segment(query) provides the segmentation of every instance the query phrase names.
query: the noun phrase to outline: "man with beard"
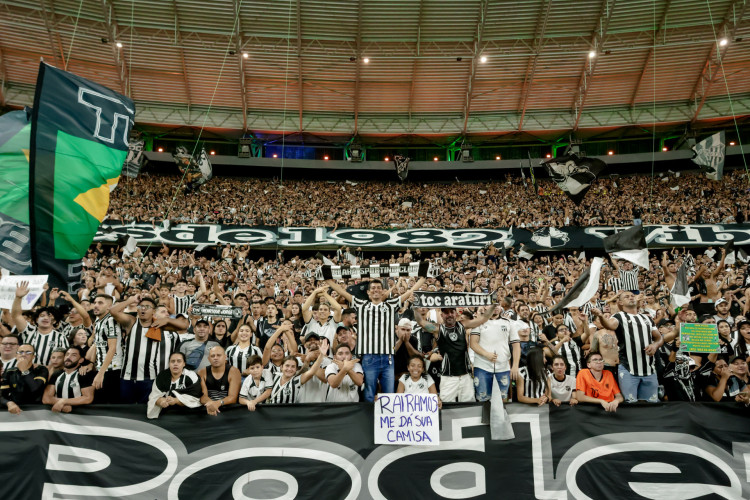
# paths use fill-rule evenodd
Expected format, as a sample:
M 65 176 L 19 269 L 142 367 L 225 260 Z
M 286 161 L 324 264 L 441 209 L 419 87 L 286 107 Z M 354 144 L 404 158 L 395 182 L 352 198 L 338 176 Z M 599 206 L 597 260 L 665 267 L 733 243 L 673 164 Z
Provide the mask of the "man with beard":
M 488 307 L 482 314 L 473 319 L 457 320 L 457 312 L 455 308 L 441 308 L 442 324 L 438 324 L 428 321 L 419 313 L 416 318 L 420 326 L 426 331 L 432 333 L 437 342 L 439 352 L 443 356 L 441 374 L 440 399 L 444 402 L 466 402 L 475 400 L 475 391 L 471 373 L 471 367 L 468 352 L 469 342 L 467 338 L 467 330 L 481 325 L 490 319 L 494 311 L 495 307 Z
M 650 317 L 644 314 L 639 314 L 637 296 L 630 291 L 625 291 L 619 297 L 618 304 L 620 311 L 607 319 L 599 309 L 591 309 L 592 314 L 597 317 L 605 328 L 615 331 L 619 352 L 618 383 L 626 402 L 631 403 L 642 399 L 652 403 L 658 402 L 658 384 L 654 356 L 659 348 L 663 345 L 664 340 Z
M 35 319 L 36 325 L 29 324 L 23 315 L 21 307 L 22 298 L 29 293 L 29 282 L 23 281 L 17 284 L 15 296 L 11 309 L 11 316 L 16 328 L 20 333 L 23 343 L 28 343 L 34 347 L 35 357 L 34 362 L 44 365 L 48 365 L 52 353 L 55 349 L 68 347 L 68 340 L 63 333 L 54 328 L 58 313 L 54 307 L 43 307 L 35 312 Z
M 208 340 L 210 329 L 210 324 L 206 321 L 201 319 L 196 322 L 194 327 L 195 339 L 181 343 L 180 350 L 185 355 L 186 359 L 187 369 L 198 371 L 209 365 L 208 357 L 210 349 L 220 344 Z
M 312 369 L 315 369 L 315 374 L 305 385 L 301 386 L 298 401 L 300 403 L 317 403 L 324 402 L 329 387 L 325 378 L 325 369 L 332 361 L 328 356 L 324 356 L 318 367 L 313 368 L 318 357 L 320 349 L 321 338 L 319 333 L 311 332 L 306 335 L 304 340 L 305 354 L 300 357 L 302 372 Z
M 43 396 L 42 403 L 52 406 L 51 411 L 70 413 L 73 406 L 79 406 L 91 404 L 94 398 L 94 390 L 93 383 L 94 375 L 92 371 L 84 375 L 79 375 L 78 370 L 84 360 L 83 353 L 80 347 L 72 346 L 65 353 L 63 369 L 51 377 Z
M 168 359 L 177 343 L 163 328 L 168 326 L 172 329 L 178 330 L 184 327 L 186 320 L 182 318 L 156 317 L 156 303 L 146 292 L 141 295 L 134 295 L 125 301 L 119 302 L 111 307 L 109 312 L 122 328 L 124 347 L 122 377 L 120 383 L 120 397 L 122 403 L 146 403 L 151 392 L 154 379 L 164 368 L 164 358 Z M 137 303 L 137 316 L 132 316 L 124 311 Z
M 5 371 L 0 384 L 0 405 L 6 407 L 10 413 L 17 414 L 21 413 L 21 405 L 38 403 L 41 399 L 48 376 L 48 370 L 44 365 L 34 363 L 34 347 L 29 344 L 21 344 L 16 353 L 16 366 Z
M 94 387 L 97 392 L 97 401 L 104 403 L 118 403 L 120 399 L 120 381 L 123 358 L 122 345 L 122 329 L 109 312 L 113 304 L 113 298 L 105 294 L 98 294 L 94 301 L 93 310 L 96 320 L 94 327 L 94 341 L 95 349 L 89 349 L 90 360 L 94 362 L 97 373 L 93 382 Z

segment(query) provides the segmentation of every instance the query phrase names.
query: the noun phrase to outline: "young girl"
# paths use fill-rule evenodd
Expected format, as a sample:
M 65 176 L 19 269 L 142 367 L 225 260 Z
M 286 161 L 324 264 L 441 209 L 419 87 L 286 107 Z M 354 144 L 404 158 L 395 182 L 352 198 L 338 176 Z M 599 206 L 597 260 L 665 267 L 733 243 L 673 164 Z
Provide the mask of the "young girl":
M 520 368 L 518 378 L 516 382 L 518 401 L 522 403 L 542 405 L 550 402 L 550 388 L 548 378 L 549 374 L 544 365 L 544 350 L 537 348 L 532 348 L 527 355 L 527 366 Z
M 397 393 L 435 394 L 437 394 L 435 383 L 431 376 L 425 373 L 425 362 L 421 355 L 412 355 L 409 359 L 407 366 L 408 373 L 403 374 L 398 381 Z M 442 402 L 438 397 L 438 407 L 442 408 Z
M 326 402 L 359 402 L 359 396 L 357 388 L 362 386 L 364 377 L 364 372 L 358 360 L 352 359 L 352 355 L 350 347 L 346 344 L 340 344 L 337 348 L 334 357 L 334 361 L 325 369 L 325 376 L 326 380 L 330 386 L 326 396 Z
M 297 376 L 298 367 L 298 363 L 295 356 L 288 356 L 284 358 L 281 367 L 280 373 L 275 377 L 270 397 L 267 401 L 271 404 L 293 404 L 297 402 L 301 386 L 308 382 L 312 378 L 322 362 L 324 356 L 321 350 L 311 369 Z
M 252 336 L 252 331 L 249 325 L 240 325 L 237 339 L 237 343 L 227 348 L 226 353 L 227 358 L 230 365 L 238 368 L 242 374 L 243 380 L 250 374 L 248 360 L 252 355 L 262 356 L 262 352 L 258 347 L 251 344 Z

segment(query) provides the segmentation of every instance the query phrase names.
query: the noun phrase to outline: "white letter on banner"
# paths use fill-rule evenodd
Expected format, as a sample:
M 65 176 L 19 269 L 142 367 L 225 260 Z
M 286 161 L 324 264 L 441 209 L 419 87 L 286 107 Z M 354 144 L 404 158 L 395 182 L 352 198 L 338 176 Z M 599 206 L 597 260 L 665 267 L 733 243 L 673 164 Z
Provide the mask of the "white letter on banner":
M 124 120 L 125 126 L 123 130 L 123 142 L 126 146 L 129 143 L 127 135 L 130 117 L 134 115 L 134 111 L 128 108 L 118 99 L 104 95 L 89 89 L 79 88 L 78 95 L 78 102 L 86 106 L 95 110 L 96 114 L 96 126 L 92 136 L 107 143 L 114 144 L 117 127 L 120 120 Z M 100 131 L 102 124 L 102 108 L 84 99 L 85 95 L 87 98 L 96 97 L 118 104 L 131 114 L 127 115 L 115 112 L 112 121 L 112 126 L 109 137 L 100 135 Z
M 460 499 L 473 497 L 486 494 L 486 488 L 485 467 L 479 464 L 470 462 L 456 462 L 440 467 L 434 471 L 430 478 L 430 486 L 436 494 L 448 499 Z M 474 478 L 474 486 L 467 488 L 459 484 L 457 488 L 451 488 L 443 484 L 443 478 L 457 472 L 469 472 L 473 474 Z
M 330 244 L 335 241 L 326 237 L 327 232 L 326 228 L 319 227 L 317 228 L 279 227 L 279 238 L 278 243 L 282 246 L 311 246 L 325 244 Z M 289 238 L 281 238 L 282 234 L 291 236 Z
M 111 463 L 110 457 L 104 453 L 92 449 L 76 447 L 64 445 L 50 444 L 48 453 L 46 466 L 47 470 L 71 472 L 87 472 L 85 473 L 97 472 L 106 469 Z M 78 460 L 76 461 L 66 460 L 60 457 L 74 457 L 78 459 L 84 459 L 85 461 Z
M 286 492 L 276 497 L 270 498 L 264 495 L 262 500 L 292 500 L 296 498 L 298 493 L 299 487 L 297 480 L 290 474 L 286 472 L 277 470 L 257 470 L 239 477 L 233 484 L 232 491 L 232 495 L 235 500 L 259 500 L 259 497 L 252 497 L 245 494 L 243 490 L 245 486 L 255 481 L 262 480 L 267 481 L 272 480 L 286 485 Z M 267 494 L 267 491 L 262 492 Z

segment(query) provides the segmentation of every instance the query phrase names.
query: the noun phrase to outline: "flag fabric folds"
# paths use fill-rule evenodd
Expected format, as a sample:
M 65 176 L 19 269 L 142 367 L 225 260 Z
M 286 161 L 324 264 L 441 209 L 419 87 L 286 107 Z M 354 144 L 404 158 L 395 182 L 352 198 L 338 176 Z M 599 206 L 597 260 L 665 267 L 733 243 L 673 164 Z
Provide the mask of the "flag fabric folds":
M 670 292 L 670 302 L 674 308 L 681 307 L 691 301 L 687 276 L 688 272 L 688 266 L 687 262 L 683 262 L 681 266 L 678 269 L 676 274 L 674 286 Z
M 132 100 L 96 83 L 41 62 L 36 88 L 31 124 L 28 194 L 32 274 L 48 274 L 50 286 L 74 292 L 80 281 L 81 259 L 85 254 L 108 210 L 110 193 L 117 184 L 128 150 L 128 140 L 134 117 L 134 104 Z
M 626 260 L 646 269 L 649 269 L 649 265 L 648 250 L 642 225 L 639 224 L 604 238 L 603 243 L 605 251 L 609 253 L 614 257 Z
M 29 186 L 29 148 L 31 127 L 30 116 L 26 110 L 9 112 L 0 117 L 0 243 L 0 266 L 15 274 L 28 275 L 32 274 L 30 237 L 28 192 Z
M 725 251 L 725 257 L 724 262 L 726 266 L 729 266 L 735 264 L 737 259 L 736 256 L 736 250 L 734 246 L 734 240 L 732 239 L 727 242 L 723 247 Z
M 590 301 L 590 300 L 598 291 L 602 264 L 604 260 L 600 257 L 595 257 L 592 262 L 591 266 L 584 271 L 573 285 L 567 294 L 556 304 L 550 310 L 551 315 L 565 308 L 577 307 L 581 307 Z
M 408 169 L 410 158 L 406 157 L 402 155 L 396 154 L 393 159 L 396 171 L 398 176 L 401 181 L 403 181 L 407 178 L 408 174 Z
M 692 161 L 701 167 L 705 173 L 707 178 L 711 180 L 721 180 L 723 177 L 723 170 L 726 150 L 725 143 L 725 132 L 721 131 L 705 139 L 693 147 L 694 154 Z
M 129 147 L 123 171 L 126 176 L 130 178 L 136 178 L 138 175 L 141 169 L 145 159 L 143 152 L 145 141 L 141 140 L 130 140 Z
M 581 157 L 575 154 L 571 154 L 548 160 L 542 163 L 546 168 L 550 176 L 557 184 L 560 189 L 567 194 L 576 205 L 580 204 L 586 193 L 590 188 L 591 184 L 597 179 L 599 174 L 607 166 L 603 161 L 595 158 Z

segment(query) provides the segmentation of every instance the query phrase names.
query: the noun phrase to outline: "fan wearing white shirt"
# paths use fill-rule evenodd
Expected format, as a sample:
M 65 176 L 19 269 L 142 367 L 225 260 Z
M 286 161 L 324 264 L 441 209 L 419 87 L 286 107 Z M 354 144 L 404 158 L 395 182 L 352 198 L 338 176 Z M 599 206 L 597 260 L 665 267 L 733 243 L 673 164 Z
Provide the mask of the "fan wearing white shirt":
M 398 381 L 397 393 L 428 394 L 437 394 L 436 384 L 430 375 L 425 372 L 425 360 L 421 355 L 417 354 L 410 357 L 407 366 L 407 372 L 400 377 Z M 442 402 L 438 396 L 438 407 L 442 409 Z

